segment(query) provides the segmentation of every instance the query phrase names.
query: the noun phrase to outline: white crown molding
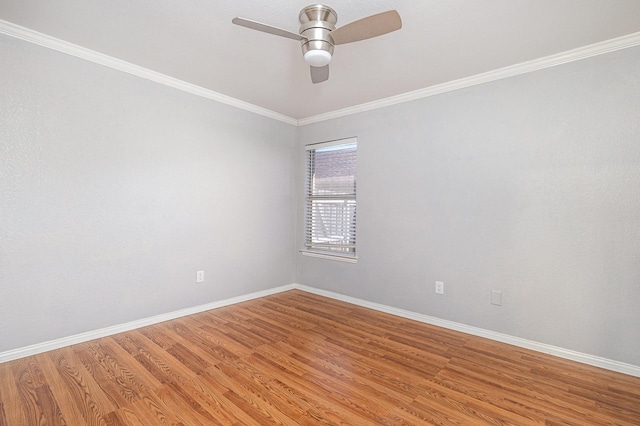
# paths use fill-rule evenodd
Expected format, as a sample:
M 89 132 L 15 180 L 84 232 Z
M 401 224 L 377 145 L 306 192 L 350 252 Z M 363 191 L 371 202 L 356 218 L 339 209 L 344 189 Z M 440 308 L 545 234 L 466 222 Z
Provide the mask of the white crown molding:
M 208 99 L 267 117 L 292 125 L 297 125 L 297 120 L 287 116 L 216 92 L 145 68 L 71 43 L 32 30 L 0 19 L 0 33 L 86 60 L 98 64 L 155 82 L 189 93 Z
M 640 45 L 640 32 L 634 33 L 538 59 L 479 74 L 390 97 L 326 113 L 300 119 L 296 119 L 213 91 L 109 56 L 32 30 L 0 19 L 0 33 L 20 39 L 121 71 L 183 91 L 296 126 L 302 126 L 420 99 L 489 82 L 535 71 L 615 51 Z
M 304 118 L 298 120 L 298 126 L 302 126 L 381 108 L 424 98 L 432 96 L 523 74 L 599 55 L 640 45 L 640 31 L 631 34 L 567 51 L 542 58 L 459 79 L 394 96 L 330 112 Z

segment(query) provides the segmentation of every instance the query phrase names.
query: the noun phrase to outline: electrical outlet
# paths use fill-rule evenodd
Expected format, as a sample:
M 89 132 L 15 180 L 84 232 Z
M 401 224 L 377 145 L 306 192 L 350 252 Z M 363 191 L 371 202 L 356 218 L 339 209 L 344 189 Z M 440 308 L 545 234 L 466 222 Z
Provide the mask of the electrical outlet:
M 435 284 L 435 292 L 438 294 L 444 294 L 444 283 L 440 281 L 436 281 Z
M 204 282 L 204 272 L 202 269 L 201 271 L 197 271 L 196 282 L 196 283 L 200 283 Z
M 501 305 L 501 291 L 496 290 L 492 290 L 491 293 L 491 304 L 499 306 Z

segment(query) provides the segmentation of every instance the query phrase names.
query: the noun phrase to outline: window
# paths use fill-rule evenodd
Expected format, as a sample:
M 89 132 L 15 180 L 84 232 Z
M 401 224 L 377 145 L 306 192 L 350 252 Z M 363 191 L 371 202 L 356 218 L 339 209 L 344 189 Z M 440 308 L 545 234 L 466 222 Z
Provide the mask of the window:
M 356 172 L 357 142 L 355 138 L 341 140 L 311 145 L 307 145 L 306 202 L 306 232 L 305 245 L 307 250 L 332 255 L 355 258 L 356 252 Z

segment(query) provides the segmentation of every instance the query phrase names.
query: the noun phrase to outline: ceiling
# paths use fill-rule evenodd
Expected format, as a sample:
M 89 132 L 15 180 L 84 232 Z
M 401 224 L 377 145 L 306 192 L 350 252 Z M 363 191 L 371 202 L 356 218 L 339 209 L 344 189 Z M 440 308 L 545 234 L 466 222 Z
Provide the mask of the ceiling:
M 230 23 L 233 17 L 241 16 L 297 32 L 299 11 L 311 0 L 189 0 L 1 0 L 0 19 L 128 62 L 295 119 L 301 119 L 379 100 L 536 59 L 640 31 L 640 0 L 326 0 L 338 13 L 338 27 L 369 15 L 392 9 L 399 11 L 403 21 L 402 30 L 373 39 L 337 46 L 331 64 L 331 79 L 321 84 L 311 84 L 308 67 L 302 57 L 299 42 L 247 29 Z

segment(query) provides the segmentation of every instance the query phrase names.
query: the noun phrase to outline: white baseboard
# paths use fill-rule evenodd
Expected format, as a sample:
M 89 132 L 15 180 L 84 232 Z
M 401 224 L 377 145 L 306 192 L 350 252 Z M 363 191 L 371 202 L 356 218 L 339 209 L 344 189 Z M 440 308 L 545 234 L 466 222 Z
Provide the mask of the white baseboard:
M 311 293 L 327 297 L 401 317 L 469 334 L 520 347 L 601 368 L 633 376 L 640 377 L 640 366 L 637 366 L 579 352 L 491 331 L 429 316 L 356 298 L 295 283 L 295 288 Z
M 0 352 L 0 363 L 17 359 L 68 346 L 81 343 L 151 325 L 170 320 L 242 302 L 290 290 L 298 288 L 299 286 L 292 284 L 253 293 L 197 306 L 134 321 L 62 338 L 3 352 Z
M 300 290 L 401 317 L 501 342 L 570 360 L 633 376 L 640 377 L 640 366 L 633 365 L 520 338 L 429 316 L 336 293 L 299 284 L 291 284 L 270 289 L 193 307 L 135 321 L 28 346 L 0 353 L 0 363 L 17 359 L 75 344 L 81 343 L 154 324 L 266 296 L 294 289 Z

